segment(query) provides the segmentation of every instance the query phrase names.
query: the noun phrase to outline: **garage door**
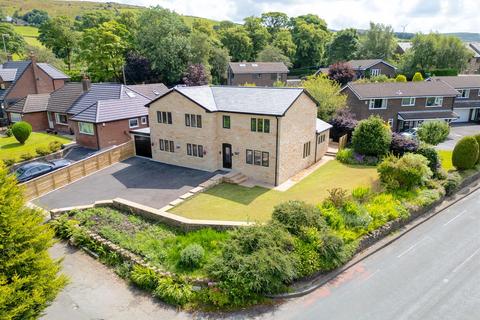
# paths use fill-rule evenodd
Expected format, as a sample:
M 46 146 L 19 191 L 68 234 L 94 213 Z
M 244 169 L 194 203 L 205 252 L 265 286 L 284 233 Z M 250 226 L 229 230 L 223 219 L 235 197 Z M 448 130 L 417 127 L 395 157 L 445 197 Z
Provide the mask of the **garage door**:
M 458 119 L 453 121 L 454 122 L 467 122 L 469 121 L 470 109 L 455 109 L 454 111 L 459 117 Z
M 136 155 L 139 156 L 145 157 L 152 158 L 152 154 L 150 137 L 135 135 L 134 138 Z

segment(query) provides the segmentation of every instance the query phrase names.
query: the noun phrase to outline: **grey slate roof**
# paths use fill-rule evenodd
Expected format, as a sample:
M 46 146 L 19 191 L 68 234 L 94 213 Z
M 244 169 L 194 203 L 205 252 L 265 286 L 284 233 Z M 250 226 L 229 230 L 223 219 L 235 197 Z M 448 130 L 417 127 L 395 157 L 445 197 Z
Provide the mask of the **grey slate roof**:
M 445 110 L 447 111 L 423 111 L 403 112 L 399 112 L 398 115 L 400 119 L 407 120 L 422 120 L 445 119 L 457 119 L 458 115 L 454 112 L 450 110 Z
M 475 58 L 480 58 L 480 42 L 470 42 L 472 43 L 467 43 L 465 44 L 468 49 L 473 53 Z
M 122 85 L 114 83 L 93 83 L 89 91 L 81 96 L 67 111 L 68 114 L 77 114 L 101 100 L 120 99 L 122 92 Z
M 18 78 L 22 75 L 26 68 L 30 65 L 31 61 L 30 60 L 27 60 L 23 61 L 8 61 L 3 64 L 3 69 L 17 69 L 16 75 L 14 81 L 18 80 Z
M 234 74 L 240 74 L 244 73 L 248 74 L 253 73 L 287 73 L 288 69 L 286 65 L 282 62 L 229 62 L 229 66 Z
M 25 113 L 42 112 L 47 110 L 47 107 L 50 96 L 50 94 L 30 94 L 23 98 L 18 101 L 12 105 L 6 108 L 6 111 L 11 112 L 21 113 Z
M 128 88 L 143 95 L 151 100 L 167 92 L 168 88 L 162 83 L 154 83 L 152 84 L 132 85 L 128 85 Z
M 144 116 L 148 115 L 148 110 L 145 106 L 150 100 L 142 96 L 138 96 L 133 98 L 113 99 L 107 100 L 101 100 L 87 108 L 81 112 L 73 116 L 71 120 L 86 122 L 99 123 Z
M 397 44 L 401 49 L 404 53 L 409 50 L 412 46 L 412 43 L 410 42 L 398 42 Z
M 220 112 L 227 112 L 266 115 L 275 115 L 282 116 L 299 96 L 305 91 L 301 88 L 278 88 L 256 87 L 217 86 L 210 87 L 208 86 L 198 86 L 192 87 L 178 86 L 171 90 L 177 91 L 211 112 L 222 111 Z
M 17 69 L 6 69 L 0 68 L 0 77 L 3 81 L 7 82 L 11 82 L 15 80 Z
M 352 60 L 348 61 L 348 62 L 354 70 L 365 70 L 369 68 L 378 63 L 383 62 L 383 63 L 396 69 L 397 68 L 381 59 L 366 59 L 362 60 Z
M 51 65 L 47 63 L 37 63 L 37 66 L 50 76 L 53 79 L 69 79 L 69 76 L 68 76 Z
M 323 132 L 332 128 L 332 125 L 322 120 L 317 118 L 316 121 L 316 132 L 318 133 Z
M 471 88 L 480 88 L 480 75 L 461 75 L 459 76 L 448 76 L 432 77 L 432 80 L 440 80 L 446 83 L 452 87 L 456 89 Z
M 67 82 L 64 86 L 58 89 L 50 94 L 50 99 L 47 107 L 47 111 L 61 113 L 66 113 L 67 111 L 78 98 L 84 93 L 83 90 L 82 83 L 74 82 Z
M 452 88 L 452 87 L 441 81 L 424 81 L 420 82 L 411 82 L 365 83 L 358 83 L 352 82 L 342 89 L 350 88 L 354 93 L 361 100 L 376 98 L 391 98 L 414 97 L 427 97 L 431 96 L 454 97 L 458 95 L 458 91 Z

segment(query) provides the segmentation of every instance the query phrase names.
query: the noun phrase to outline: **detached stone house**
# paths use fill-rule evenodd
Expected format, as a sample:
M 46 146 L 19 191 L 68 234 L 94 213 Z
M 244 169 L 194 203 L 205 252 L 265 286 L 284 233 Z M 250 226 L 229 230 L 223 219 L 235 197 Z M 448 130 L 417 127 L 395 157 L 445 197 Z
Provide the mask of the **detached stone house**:
M 317 103 L 302 88 L 275 88 L 210 86 L 185 87 L 177 86 L 149 103 L 150 130 L 138 130 L 134 133 L 144 137 L 151 149 L 153 160 L 175 165 L 209 171 L 224 170 L 232 170 L 258 181 L 274 185 L 280 184 L 303 169 L 308 167 L 320 160 L 327 150 L 328 146 L 330 125 L 316 118 Z
M 472 55 L 468 61 L 467 67 L 463 70 L 464 75 L 465 74 L 480 74 L 480 42 L 473 42 L 469 43 L 466 43 L 465 45 Z
M 102 83 L 94 83 L 76 100 L 66 112 L 70 128 L 73 130 L 77 143 L 85 147 L 95 149 L 100 149 L 123 143 L 131 140 L 129 130 L 140 128 L 145 128 L 149 126 L 148 113 L 148 109 L 144 106 L 153 99 L 167 91 L 167 87 L 162 84 L 132 85 L 128 86 L 120 84 Z
M 480 75 L 462 75 L 460 76 L 450 76 L 436 77 L 432 78 L 433 81 L 440 80 L 444 82 L 459 92 L 459 94 L 456 98 L 453 107 L 454 112 L 459 116 L 454 122 L 480 122 Z
M 369 59 L 365 60 L 351 60 L 347 62 L 352 68 L 355 72 L 355 76 L 353 80 L 356 80 L 362 78 L 368 78 L 372 76 L 385 75 L 390 78 L 395 77 L 397 68 L 381 59 Z M 317 75 L 322 73 L 328 75 L 329 68 L 321 68 L 314 74 Z
M 35 57 L 32 55 L 30 60 L 22 61 L 8 61 L 0 65 L 0 103 L 1 107 L 0 118 L 5 117 L 2 111 L 6 111 L 9 120 L 18 120 L 18 113 L 10 117 L 8 108 L 18 101 L 32 94 L 42 94 L 52 92 L 62 87 L 69 80 L 68 76 L 47 63 L 37 63 Z M 34 119 L 37 123 L 44 120 L 38 119 Z
M 257 86 L 272 86 L 277 81 L 287 82 L 288 67 L 282 62 L 230 62 L 228 67 L 227 84 L 230 85 L 240 86 L 247 83 L 256 85 Z
M 347 104 L 359 120 L 367 118 L 372 115 L 378 115 L 388 122 L 394 131 L 403 131 L 414 127 L 418 127 L 423 121 L 436 120 L 443 120 L 450 122 L 459 118 L 453 111 L 454 104 L 458 91 L 453 88 L 442 81 L 429 81 L 427 82 L 417 82 L 369 83 L 359 83 L 351 82 L 344 87 L 341 92 L 347 95 Z

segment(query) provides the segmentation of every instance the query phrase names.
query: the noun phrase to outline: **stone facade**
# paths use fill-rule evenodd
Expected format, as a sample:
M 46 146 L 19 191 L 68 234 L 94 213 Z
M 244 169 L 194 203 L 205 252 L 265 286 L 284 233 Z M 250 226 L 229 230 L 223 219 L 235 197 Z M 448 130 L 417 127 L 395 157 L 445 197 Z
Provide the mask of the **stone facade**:
M 223 144 L 231 145 L 232 161 L 232 170 L 237 171 L 255 180 L 273 185 L 280 184 L 299 171 L 315 163 L 316 120 L 316 104 L 304 93 L 293 103 L 284 116 L 270 116 L 250 114 L 218 112 L 210 112 L 176 91 L 173 91 L 150 104 L 149 111 L 149 116 L 151 120 L 150 133 L 152 145 L 152 156 L 153 160 L 175 165 L 209 171 L 214 171 L 224 169 L 223 156 Z M 260 119 L 268 119 L 270 123 L 270 129 L 268 133 L 251 131 L 251 118 Z M 201 115 L 202 128 L 188 127 L 185 123 L 185 114 Z M 247 150 L 258 151 L 262 153 L 262 160 L 268 160 L 257 165 L 247 163 Z M 203 157 L 187 155 L 187 144 L 194 144 L 203 146 Z M 164 112 L 171 112 L 172 124 L 158 123 L 157 118 L 157 111 Z M 160 150 L 160 139 L 174 142 L 174 152 Z M 303 144 L 311 140 L 311 154 L 303 159 Z M 326 151 L 327 139 L 319 149 L 317 156 L 317 162 L 323 155 L 322 150 Z M 223 128 L 223 116 L 230 116 L 230 128 Z

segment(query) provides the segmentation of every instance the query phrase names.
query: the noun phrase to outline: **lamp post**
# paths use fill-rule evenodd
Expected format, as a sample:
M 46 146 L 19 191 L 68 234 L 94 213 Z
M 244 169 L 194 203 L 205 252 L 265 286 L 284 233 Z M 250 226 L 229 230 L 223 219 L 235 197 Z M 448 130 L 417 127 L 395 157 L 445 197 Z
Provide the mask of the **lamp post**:
M 5 54 L 7 54 L 5 39 L 6 36 L 8 39 L 9 35 L 7 34 L 2 34 L 3 45 Z

